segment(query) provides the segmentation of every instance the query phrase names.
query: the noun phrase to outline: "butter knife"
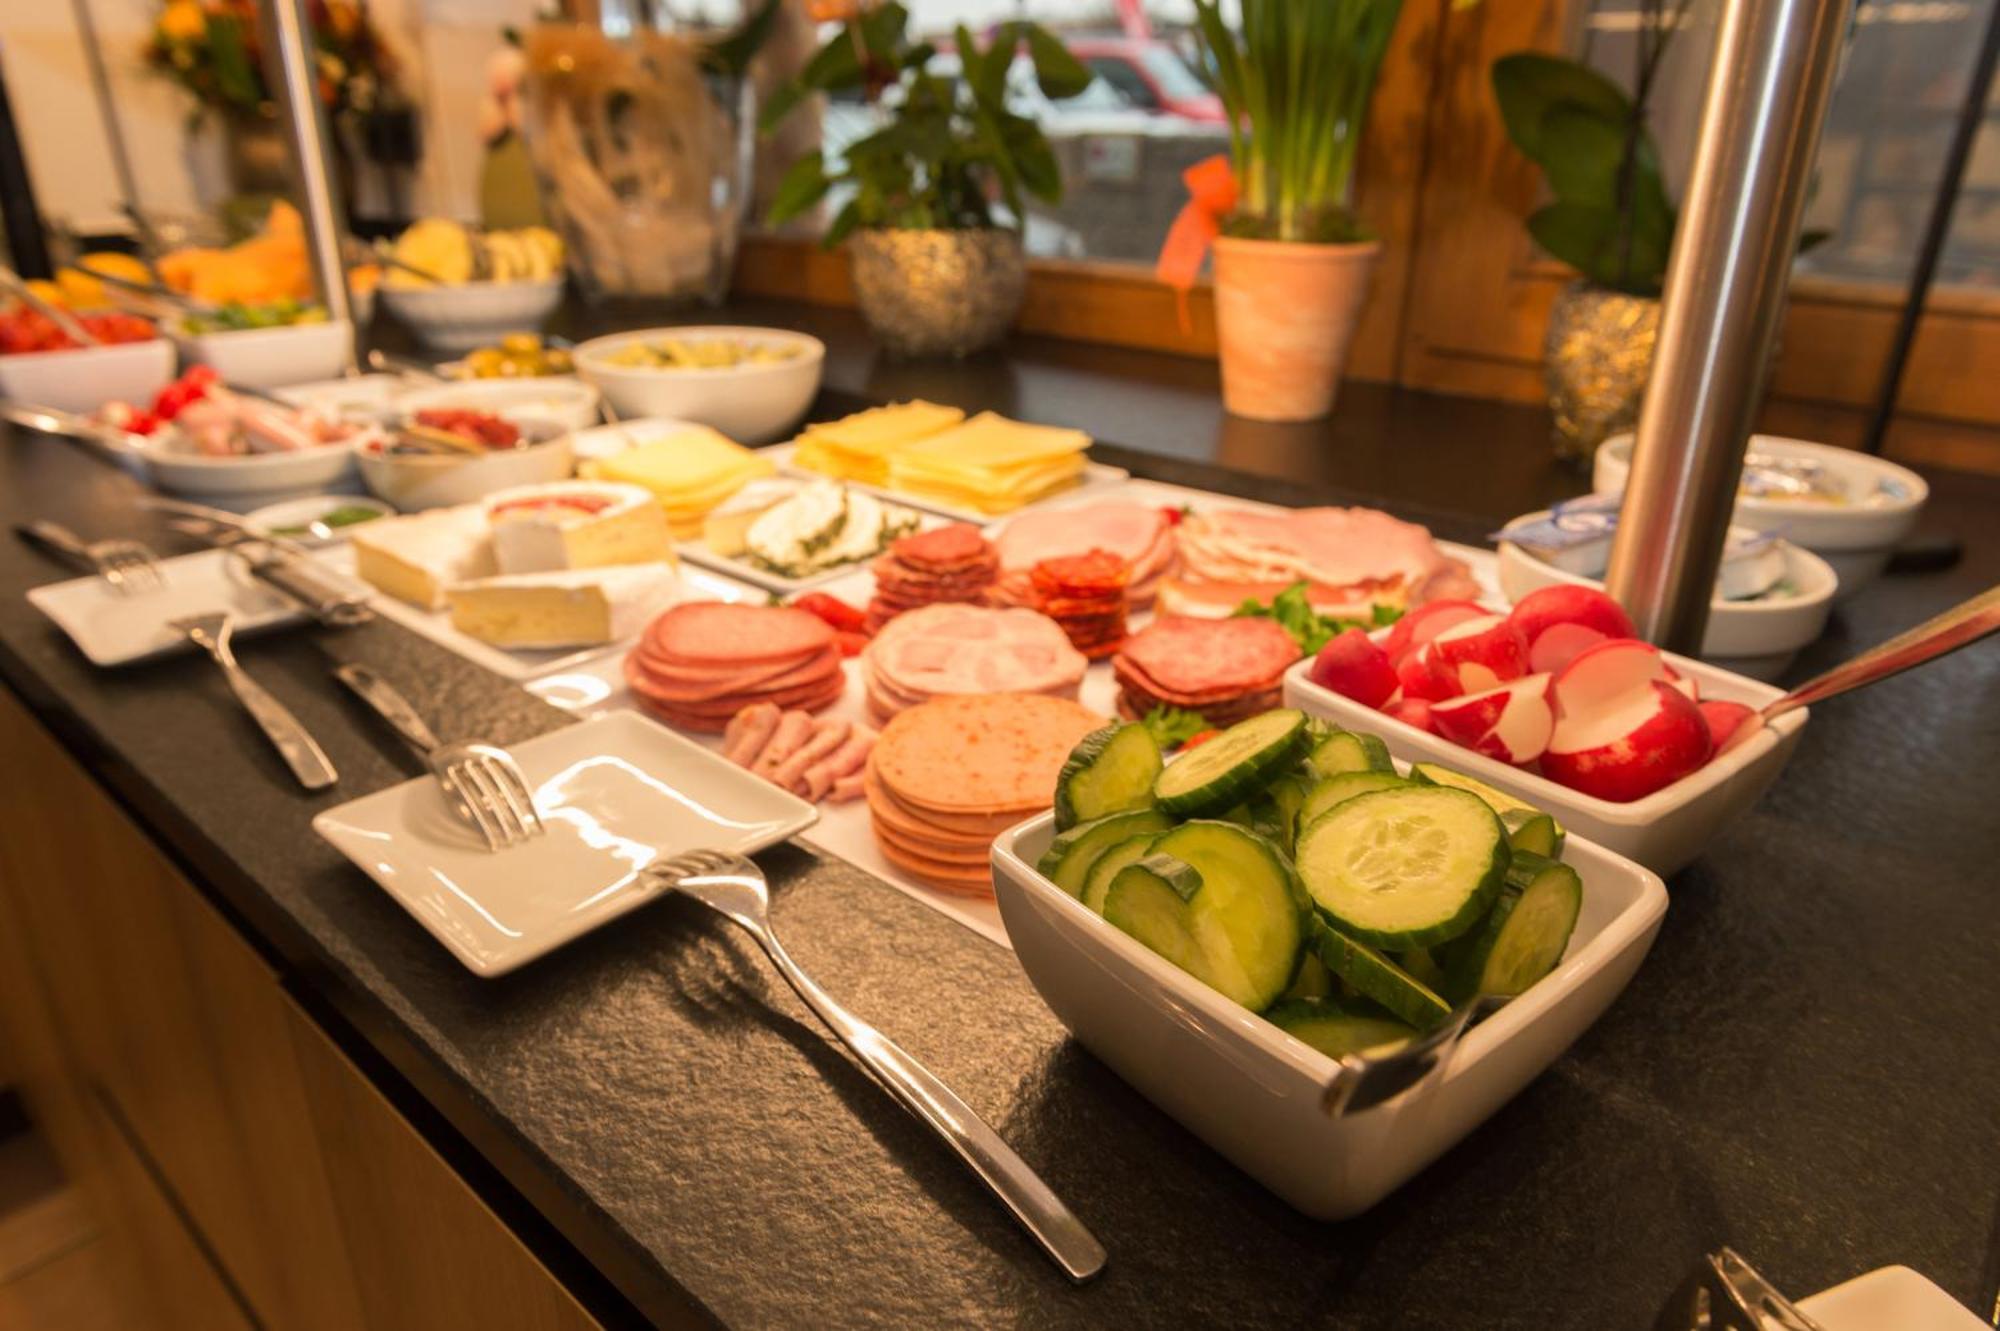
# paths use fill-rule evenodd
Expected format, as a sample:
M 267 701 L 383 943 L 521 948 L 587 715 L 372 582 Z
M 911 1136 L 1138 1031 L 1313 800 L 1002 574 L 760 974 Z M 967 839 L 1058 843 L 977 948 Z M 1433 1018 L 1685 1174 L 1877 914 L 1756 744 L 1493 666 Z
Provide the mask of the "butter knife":
M 231 649 L 234 619 L 226 613 L 188 616 L 172 621 L 172 626 L 205 651 L 223 671 L 233 693 L 276 748 L 302 786 L 309 790 L 326 789 L 337 782 L 337 771 L 317 742 L 288 708 L 247 674 L 236 660 Z

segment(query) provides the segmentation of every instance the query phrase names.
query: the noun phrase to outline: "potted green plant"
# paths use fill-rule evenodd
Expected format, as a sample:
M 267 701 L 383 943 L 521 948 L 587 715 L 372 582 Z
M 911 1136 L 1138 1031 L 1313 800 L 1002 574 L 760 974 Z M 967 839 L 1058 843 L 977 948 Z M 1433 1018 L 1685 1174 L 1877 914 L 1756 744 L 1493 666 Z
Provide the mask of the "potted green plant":
M 1629 95 L 1606 76 L 1581 62 L 1537 52 L 1514 53 L 1494 62 L 1492 84 L 1509 139 L 1543 171 L 1552 198 L 1527 219 L 1527 228 L 1539 247 L 1576 270 L 1580 276 L 1560 293 L 1552 309 L 1545 344 L 1545 367 L 1559 457 L 1587 460 L 1604 438 L 1633 425 L 1650 369 L 1659 320 L 1659 298 L 1676 221 L 1649 126 L 1650 102 L 1664 57 L 1689 8 L 1690 0 L 1640 0 L 1633 93 Z
M 999 340 L 1018 311 L 1026 281 L 1022 239 L 1027 197 L 1059 202 L 1063 186 L 1055 154 L 1036 122 L 1007 107 L 1008 70 L 1024 47 L 1045 96 L 1072 97 L 1089 85 L 1091 74 L 1052 33 L 1031 22 L 999 23 L 983 48 L 962 25 L 954 33 L 956 72 L 931 43 L 910 39 L 906 8 L 892 2 L 843 6 L 842 27 L 767 107 L 761 121 L 769 131 L 812 94 L 856 90 L 886 114 L 882 128 L 845 146 L 837 162 L 814 150 L 793 163 L 779 187 L 768 218 L 778 224 L 814 209 L 837 187 L 845 196 L 823 235 L 828 248 L 846 243 L 860 311 L 890 349 L 904 355 L 966 354 Z
M 1240 23 L 1232 30 L 1216 0 L 1196 0 L 1197 29 L 1230 124 L 1229 172 L 1198 167 L 1189 175 L 1196 202 L 1172 235 L 1161 266 L 1171 281 L 1178 251 L 1185 281 L 1192 281 L 1202 241 L 1213 241 L 1215 298 L 1225 406 L 1234 414 L 1265 420 L 1303 420 L 1329 414 L 1381 245 L 1352 213 L 1352 179 L 1368 106 L 1403 0 L 1240 0 Z

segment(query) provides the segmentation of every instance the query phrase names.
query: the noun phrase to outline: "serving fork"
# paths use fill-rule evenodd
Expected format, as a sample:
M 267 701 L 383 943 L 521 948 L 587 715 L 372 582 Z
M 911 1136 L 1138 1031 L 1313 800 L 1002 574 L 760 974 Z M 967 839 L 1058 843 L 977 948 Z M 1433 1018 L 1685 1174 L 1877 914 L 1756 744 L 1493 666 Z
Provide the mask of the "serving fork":
M 1107 1252 L 1081 1221 L 987 1123 L 920 1062 L 836 1002 L 803 971 L 781 945 L 769 923 L 769 892 L 762 870 L 741 855 L 699 849 L 656 863 L 644 872 L 649 884 L 691 896 L 748 932 L 799 997 L 905 1108 L 932 1129 L 1007 1207 L 1011 1213 L 1071 1279 L 1080 1283 L 1094 1277 L 1105 1264 Z
M 128 596 L 160 589 L 166 584 L 157 558 L 149 548 L 135 540 L 121 539 L 86 541 L 68 528 L 49 520 L 38 519 L 17 525 L 16 532 L 24 539 L 92 569 L 116 594 Z
M 1350 1053 L 1337 1060 L 1340 1071 L 1327 1086 L 1322 1101 L 1326 1113 L 1337 1118 L 1359 1113 L 1389 1100 L 1420 1081 L 1442 1065 L 1454 1051 L 1467 1028 L 1512 1001 L 1509 995 L 1479 995 L 1454 1009 L 1441 1025 L 1382 1054 Z
M 480 742 L 443 744 L 403 694 L 371 668 L 349 662 L 333 668 L 336 677 L 379 716 L 418 754 L 440 785 L 457 815 L 481 834 L 490 852 L 497 852 L 543 835 L 546 828 L 537 810 L 532 791 L 516 760 L 504 748 Z
M 337 770 L 297 717 L 244 671 L 233 655 L 231 644 L 235 618 L 226 612 L 186 616 L 170 621 L 171 626 L 204 650 L 223 671 L 233 693 L 276 748 L 302 786 L 311 791 L 331 787 L 337 781 Z

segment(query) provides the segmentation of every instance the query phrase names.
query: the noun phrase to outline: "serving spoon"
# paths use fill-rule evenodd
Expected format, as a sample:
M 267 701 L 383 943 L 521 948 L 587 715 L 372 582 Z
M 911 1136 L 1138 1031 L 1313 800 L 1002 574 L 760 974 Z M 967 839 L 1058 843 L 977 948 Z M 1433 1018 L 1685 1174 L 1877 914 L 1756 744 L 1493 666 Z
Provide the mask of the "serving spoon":
M 1967 645 L 2000 629 L 2000 586 L 1996 586 L 1876 646 L 1790 690 L 1758 711 L 1759 720 L 1765 723 L 1799 708 L 1882 680 Z

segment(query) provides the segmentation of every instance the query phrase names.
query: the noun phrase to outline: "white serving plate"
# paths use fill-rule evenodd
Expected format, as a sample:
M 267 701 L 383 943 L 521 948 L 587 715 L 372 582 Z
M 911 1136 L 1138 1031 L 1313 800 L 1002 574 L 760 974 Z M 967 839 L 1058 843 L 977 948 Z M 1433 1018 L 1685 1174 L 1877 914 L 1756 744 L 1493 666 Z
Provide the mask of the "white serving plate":
M 1844 482 L 1850 492 L 1875 496 L 1867 503 L 1845 506 L 1821 505 L 1738 497 L 1733 521 L 1763 531 L 1773 532 L 1824 557 L 1838 575 L 1842 600 L 1878 577 L 1895 546 L 1908 534 L 1928 496 L 1927 482 L 1911 470 L 1861 452 L 1777 436 L 1754 435 L 1748 447 L 1760 453 L 1807 458 L 1821 463 Z M 1600 493 L 1622 493 L 1629 473 L 1633 436 L 1629 433 L 1612 437 L 1598 448 L 1593 461 L 1593 490 Z
M 571 355 L 579 377 L 601 389 L 612 411 L 622 418 L 653 417 L 678 418 L 705 424 L 744 444 L 764 444 L 784 437 L 803 418 L 818 391 L 824 367 L 825 346 L 818 338 L 788 330 L 749 326 L 687 326 L 636 330 L 593 339 L 577 346 Z M 608 357 L 635 342 L 657 342 L 671 338 L 690 340 L 722 338 L 795 345 L 802 353 L 792 359 L 712 369 L 652 369 L 611 364 Z
M 744 559 L 716 555 L 701 538 L 678 542 L 678 549 L 684 563 L 691 562 L 785 596 L 825 587 L 831 583 L 868 570 L 876 556 L 872 555 L 859 560 L 831 567 L 802 578 L 794 578 L 762 568 Z M 917 510 L 918 531 L 932 530 L 946 523 L 941 516 Z
M 175 377 L 176 347 L 167 338 L 157 337 L 146 341 L 0 356 L 0 395 L 25 405 L 45 407 L 85 415 L 115 400 L 142 406 L 150 403 L 155 394 Z
M 698 848 L 751 855 L 812 825 L 815 808 L 635 712 L 617 711 L 511 746 L 547 830 L 546 835 L 496 853 L 450 810 L 437 782 L 426 775 L 320 813 L 313 828 L 372 878 L 474 973 L 489 978 L 506 973 L 656 897 L 640 875 L 649 864 Z
M 192 648 L 192 644 L 169 622 L 183 616 L 227 611 L 235 616 L 238 636 L 302 620 L 305 614 L 295 603 L 260 582 L 224 551 L 210 550 L 160 560 L 163 588 L 128 596 L 117 593 L 100 577 L 88 576 L 29 589 L 27 599 L 62 629 L 91 662 L 101 668 L 125 665 Z
M 186 362 L 211 365 L 225 383 L 263 390 L 293 384 L 330 379 L 352 365 L 354 358 L 354 328 L 346 319 L 266 328 L 174 334 Z
M 1906 1267 L 1894 1266 L 1878 1269 L 1796 1302 L 1799 1311 L 1815 1319 L 1825 1331 L 1991 1331 L 1991 1327 L 1918 1272 Z
M 1712 600 L 1701 649 L 1702 657 L 1736 672 L 1767 680 L 1778 677 L 1801 649 L 1823 633 L 1839 587 L 1834 569 L 1816 554 L 1788 541 L 1779 544 L 1786 563 L 1787 577 L 1797 589 L 1796 594 L 1749 601 Z M 1505 530 L 1546 517 L 1546 510 L 1516 518 L 1504 527 L 1499 545 L 1498 572 L 1500 584 L 1509 601 L 1516 601 L 1544 585 L 1567 584 L 1603 590 L 1604 581 L 1564 571 L 1505 539 Z
M 272 530 L 305 525 L 334 510 L 345 507 L 366 508 L 383 517 L 392 516 L 396 510 L 384 501 L 364 495 L 336 494 L 320 494 L 291 499 L 259 507 L 243 515 L 244 522 L 257 533 L 268 535 Z M 350 524 L 345 527 L 332 528 L 330 537 L 320 539 L 307 534 L 294 534 L 288 538 L 306 547 L 342 544 L 353 526 L 366 524 Z
M 1471 1131 L 1553 1062 L 1610 1005 L 1634 974 L 1657 933 L 1668 899 L 1655 874 L 1573 834 L 1563 856 L 1584 880 L 1584 902 L 1574 933 L 1558 969 L 1467 1034 L 1445 1066 L 1396 1098 L 1350 1117 L 1335 1119 L 1321 1105 L 1338 1064 L 1206 986 L 1114 927 L 1032 868 L 1052 836 L 1052 815 L 1045 813 L 996 839 L 992 859 L 999 908 L 1022 968 L 1053 1013 L 1082 1043 L 1152 1102 L 1300 1211 L 1319 1220 L 1351 1217 L 1369 1208 Z
M 291 405 L 346 419 L 377 421 L 392 418 L 396 398 L 409 387 L 401 376 L 383 373 L 368 373 L 296 384 L 273 390 L 272 396 Z
M 1087 460 L 1081 480 L 1076 486 L 1062 490 L 1003 514 L 993 514 L 953 505 L 946 501 L 855 481 L 842 482 L 862 490 L 904 505 L 983 527 L 993 524 L 1032 508 L 1076 501 L 1090 492 L 1124 484 L 1131 478 L 1127 469 Z M 786 475 L 809 478 L 823 478 L 824 474 L 792 464 L 795 443 L 786 443 L 759 450 L 772 459 Z M 1244 501 L 1244 507 L 1269 507 Z M 1092 498 L 1103 498 L 1102 494 L 1088 494 Z
M 1573 836 L 1581 835 L 1666 877 L 1696 858 L 1724 823 L 1750 808 L 1776 778 L 1796 746 L 1810 711 L 1806 707 L 1785 714 L 1734 748 L 1683 779 L 1640 800 L 1619 804 L 1572 790 L 1546 778 L 1477 753 L 1331 691 L 1307 678 L 1313 660 L 1306 657 L 1289 669 L 1284 678 L 1284 703 L 1348 728 L 1380 735 L 1394 756 L 1407 761 L 1434 761 L 1512 794 L 1554 815 Z M 1662 653 L 1676 671 L 1696 681 L 1702 700 L 1738 701 L 1759 709 L 1783 694 L 1777 688 L 1689 658 Z
M 441 286 L 404 286 L 385 281 L 380 288 L 380 299 L 387 309 L 429 345 L 446 351 L 467 352 L 498 341 L 506 333 L 539 331 L 560 302 L 565 282 L 561 275 L 545 279 L 502 282 L 471 282 Z

